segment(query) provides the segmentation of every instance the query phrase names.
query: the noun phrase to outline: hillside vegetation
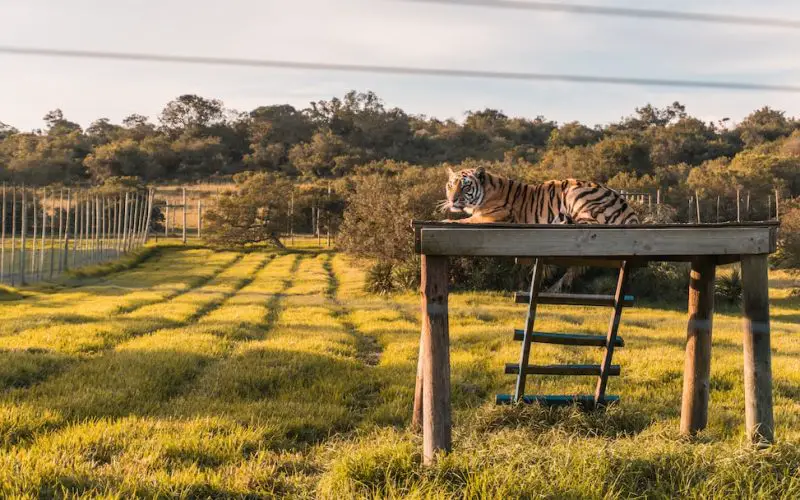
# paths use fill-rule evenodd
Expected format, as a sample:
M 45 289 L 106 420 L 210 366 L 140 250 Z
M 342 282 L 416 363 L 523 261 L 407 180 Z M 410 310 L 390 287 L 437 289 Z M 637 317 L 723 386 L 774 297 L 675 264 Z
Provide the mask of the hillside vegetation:
M 364 270 L 342 254 L 306 250 L 284 253 L 162 248 L 137 267 L 103 276 L 85 277 L 75 286 L 58 290 L 27 290 L 0 305 L 0 490 L 3 496 L 63 497 L 322 498 L 381 497 L 385 498 L 538 497 L 626 498 L 633 497 L 796 498 L 800 493 L 800 302 L 797 280 L 779 271 L 770 276 L 777 445 L 759 453 L 745 447 L 740 313 L 723 305 L 715 320 L 709 429 L 693 441 L 678 436 L 686 315 L 683 309 L 634 308 L 625 312 L 620 332 L 627 342 L 614 359 L 622 366 L 622 376 L 610 382 L 609 392 L 621 395 L 621 404 L 599 413 L 494 406 L 493 394 L 510 390 L 514 378 L 503 375 L 503 364 L 517 358 L 519 348 L 510 335 L 524 320 L 524 308 L 500 293 L 456 293 L 451 296 L 452 379 L 455 420 L 454 453 L 429 470 L 420 466 L 421 437 L 408 431 L 419 337 L 418 296 L 412 293 L 377 297 L 363 293 Z M 548 307 L 541 310 L 541 327 L 550 331 L 602 332 L 608 316 L 576 307 Z M 593 386 L 589 378 L 528 377 L 530 393 L 583 393 Z M 536 345 L 534 359 L 549 362 L 598 362 L 599 350 Z

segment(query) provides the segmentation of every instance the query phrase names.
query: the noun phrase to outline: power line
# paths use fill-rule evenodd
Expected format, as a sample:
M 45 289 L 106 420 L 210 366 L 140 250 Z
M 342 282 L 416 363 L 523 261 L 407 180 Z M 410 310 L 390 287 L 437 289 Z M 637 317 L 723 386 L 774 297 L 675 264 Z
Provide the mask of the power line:
M 743 25 L 793 29 L 800 29 L 800 20 L 772 18 L 710 13 L 696 13 L 681 11 L 619 7 L 610 7 L 581 4 L 570 4 L 550 2 L 534 1 L 502 0 L 402 0 L 406 2 L 440 4 L 473 7 L 543 11 L 595 15 L 658 19 L 662 20 L 703 22 L 709 23 Z
M 319 71 L 332 71 L 403 75 L 532 81 L 544 81 L 597 84 L 670 87 L 679 87 L 800 93 L 800 86 L 765 84 L 741 82 L 648 78 L 526 72 L 494 71 L 463 69 L 429 68 L 328 63 L 214 57 L 132 53 L 106 52 L 94 51 L 0 46 L 0 54 L 130 61 L 195 64 Z

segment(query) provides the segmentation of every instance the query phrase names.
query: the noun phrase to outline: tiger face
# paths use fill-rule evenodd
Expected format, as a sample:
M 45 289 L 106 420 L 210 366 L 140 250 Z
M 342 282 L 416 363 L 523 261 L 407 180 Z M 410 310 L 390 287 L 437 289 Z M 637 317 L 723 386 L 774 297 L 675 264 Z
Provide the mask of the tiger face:
M 484 188 L 483 183 L 485 176 L 485 172 L 483 167 L 479 167 L 475 169 L 467 169 L 456 172 L 448 168 L 449 179 L 446 188 L 446 205 L 450 212 L 464 212 L 471 213 L 473 209 L 479 207 L 483 201 L 484 197 Z

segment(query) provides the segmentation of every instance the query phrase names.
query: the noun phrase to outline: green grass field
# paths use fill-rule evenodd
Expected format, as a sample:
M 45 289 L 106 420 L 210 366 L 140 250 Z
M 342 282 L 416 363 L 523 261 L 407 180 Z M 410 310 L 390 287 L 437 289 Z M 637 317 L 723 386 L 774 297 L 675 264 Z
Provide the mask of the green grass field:
M 590 415 L 569 409 L 496 407 L 493 394 L 510 392 L 514 378 L 503 374 L 503 365 L 518 358 L 518 346 L 510 334 L 524 322 L 524 306 L 513 304 L 508 294 L 468 293 L 451 295 L 451 352 L 454 416 L 454 453 L 427 469 L 420 465 L 421 437 L 409 431 L 419 333 L 417 294 L 376 297 L 362 293 L 363 270 L 344 256 L 305 247 L 292 253 L 214 251 L 202 248 L 158 247 L 139 265 L 106 274 L 85 272 L 65 286 L 23 290 L 0 301 L 0 489 L 3 497 L 172 498 L 401 498 L 739 498 L 746 497 L 799 498 L 800 490 L 800 297 L 790 295 L 800 282 L 780 272 L 772 276 L 771 299 L 775 412 L 777 445 L 759 452 L 745 445 L 740 314 L 732 310 L 716 314 L 709 429 L 692 441 L 678 435 L 686 314 L 681 308 L 634 308 L 625 312 L 620 332 L 627 344 L 615 357 L 623 376 L 611 380 L 608 392 L 621 395 L 621 404 Z M 605 331 L 610 311 L 543 306 L 536 327 L 546 331 L 599 333 Z M 535 345 L 533 362 L 600 362 L 600 349 Z M 593 388 L 594 378 L 529 377 L 529 393 L 585 393 Z

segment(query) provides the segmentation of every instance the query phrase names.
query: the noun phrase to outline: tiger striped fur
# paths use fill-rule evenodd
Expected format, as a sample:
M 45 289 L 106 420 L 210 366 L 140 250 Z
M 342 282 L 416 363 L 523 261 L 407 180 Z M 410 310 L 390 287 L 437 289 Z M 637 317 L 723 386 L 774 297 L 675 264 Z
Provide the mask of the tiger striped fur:
M 447 199 L 441 203 L 442 209 L 454 212 L 466 212 L 472 215 L 467 218 L 447 222 L 472 223 L 506 222 L 532 224 L 639 224 L 639 219 L 636 213 L 623 197 L 615 191 L 597 183 L 573 179 L 553 180 L 537 184 L 527 184 L 488 173 L 483 167 L 455 172 L 448 168 L 449 178 L 446 188 Z

